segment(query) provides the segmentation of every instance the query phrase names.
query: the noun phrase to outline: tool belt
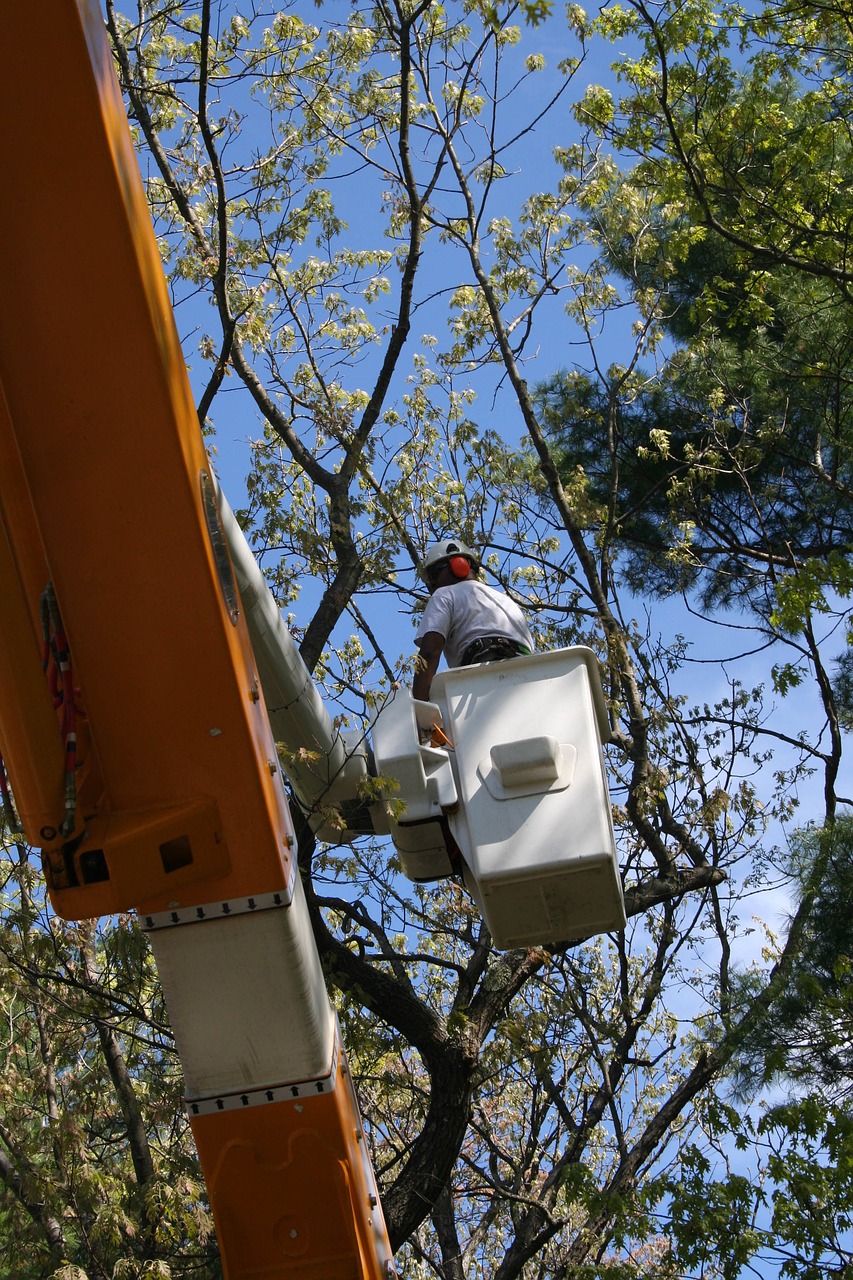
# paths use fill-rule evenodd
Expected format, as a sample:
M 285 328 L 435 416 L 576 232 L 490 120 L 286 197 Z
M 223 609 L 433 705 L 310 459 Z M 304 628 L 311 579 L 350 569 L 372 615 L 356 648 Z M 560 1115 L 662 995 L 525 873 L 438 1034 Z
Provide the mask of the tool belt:
M 459 665 L 464 666 L 485 662 L 508 659 L 518 656 L 529 654 L 530 650 L 525 646 L 507 637 L 494 636 L 479 638 L 471 642 L 461 654 Z

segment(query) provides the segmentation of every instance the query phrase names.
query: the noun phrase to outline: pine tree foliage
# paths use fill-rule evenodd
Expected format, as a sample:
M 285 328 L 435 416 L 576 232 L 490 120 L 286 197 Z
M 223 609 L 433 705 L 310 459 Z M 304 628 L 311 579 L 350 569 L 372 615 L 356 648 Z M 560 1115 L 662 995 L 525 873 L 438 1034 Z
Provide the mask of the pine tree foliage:
M 743 1083 L 765 1083 L 780 1078 L 807 1086 L 831 1104 L 841 1104 L 853 1094 L 853 919 L 853 827 L 848 815 L 825 829 L 809 827 L 797 833 L 792 846 L 792 867 L 798 887 L 799 902 L 808 904 L 808 917 L 801 943 L 787 968 L 770 1017 L 755 1027 L 738 1056 Z M 755 980 L 744 977 L 744 999 L 748 999 Z
M 701 242 L 701 274 L 692 250 L 672 284 L 677 300 L 660 322 L 667 339 L 677 343 L 660 374 L 639 367 L 627 385 L 617 385 L 581 369 L 561 373 L 539 389 L 543 418 L 559 450 L 565 472 L 581 469 L 602 513 L 631 557 L 632 581 L 665 595 L 681 590 L 696 592 L 705 608 L 734 604 L 771 623 L 786 592 L 816 575 L 822 585 L 849 589 L 846 566 L 853 541 L 853 464 L 850 307 L 824 285 L 777 267 L 765 272 L 762 304 L 768 322 L 747 324 L 736 319 L 748 289 L 738 276 L 731 251 L 718 239 L 716 256 Z M 726 305 L 721 307 L 717 294 L 725 285 Z

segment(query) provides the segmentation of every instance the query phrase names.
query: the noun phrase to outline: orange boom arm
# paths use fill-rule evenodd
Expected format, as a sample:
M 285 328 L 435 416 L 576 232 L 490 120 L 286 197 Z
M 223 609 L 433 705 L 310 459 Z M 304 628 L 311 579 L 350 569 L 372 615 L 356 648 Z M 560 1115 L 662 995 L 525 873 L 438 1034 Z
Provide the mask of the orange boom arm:
M 137 909 L 158 961 L 186 1080 L 187 1106 L 212 1204 L 227 1277 L 381 1278 L 395 1274 L 355 1099 L 296 873 L 294 838 L 258 674 L 219 520 L 218 506 L 103 24 L 93 0 L 59 0 L 51 4 L 5 3 L 0 14 L 0 37 L 6 51 L 38 49 L 37 74 L 29 57 L 8 56 L 0 86 L 0 134 L 8 194 L 0 204 L 4 307 L 0 308 L 0 742 L 28 842 L 41 848 L 50 897 L 58 913 L 72 919 Z

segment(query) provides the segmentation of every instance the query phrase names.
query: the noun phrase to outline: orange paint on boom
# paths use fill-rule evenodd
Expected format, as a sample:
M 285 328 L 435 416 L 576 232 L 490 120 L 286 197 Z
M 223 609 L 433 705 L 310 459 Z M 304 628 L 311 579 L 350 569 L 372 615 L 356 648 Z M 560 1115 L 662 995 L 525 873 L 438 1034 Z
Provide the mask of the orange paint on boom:
M 294 837 L 269 723 L 221 529 L 213 485 L 102 20 L 93 0 L 60 0 L 53 4 L 4 4 L 0 13 L 0 40 L 8 55 L 0 85 L 0 138 L 8 193 L 0 205 L 3 300 L 0 319 L 0 743 L 28 841 L 42 850 L 49 894 L 58 913 L 73 920 L 134 908 L 143 916 L 161 970 L 187 1084 L 189 1110 L 229 1279 L 382 1280 L 395 1274 L 358 1112 L 295 869 Z M 43 627 L 58 650 L 43 672 Z
M 0 374 L 10 414 L 1 421 L 3 458 L 18 453 L 32 505 L 22 496 L 16 467 L 2 469 L 0 497 L 8 529 L 17 530 L 22 513 L 29 527 L 25 545 L 39 537 L 45 552 L 19 567 L 20 587 L 36 626 L 40 592 L 52 580 L 70 644 L 75 684 L 90 725 L 100 776 L 80 793 L 74 840 L 43 837 L 61 826 L 62 811 L 45 809 L 55 781 L 55 763 L 45 760 L 46 780 L 18 776 L 14 735 L 30 732 L 13 710 L 0 710 L 0 727 L 31 842 L 44 847 L 50 891 L 59 914 L 84 917 L 134 906 L 154 909 L 202 890 L 210 898 L 284 888 L 291 874 L 291 831 L 274 770 L 276 760 L 245 629 L 229 617 L 206 518 L 208 466 L 123 109 L 99 15 L 90 7 L 67 3 L 53 6 L 5 6 L 2 22 L 5 49 L 39 48 L 39 75 L 24 57 L 9 59 L 3 82 L 2 155 L 17 194 L 0 206 L 0 239 L 4 247 L 4 304 L 0 318 Z M 193 836 L 189 853 L 179 845 L 188 823 Z

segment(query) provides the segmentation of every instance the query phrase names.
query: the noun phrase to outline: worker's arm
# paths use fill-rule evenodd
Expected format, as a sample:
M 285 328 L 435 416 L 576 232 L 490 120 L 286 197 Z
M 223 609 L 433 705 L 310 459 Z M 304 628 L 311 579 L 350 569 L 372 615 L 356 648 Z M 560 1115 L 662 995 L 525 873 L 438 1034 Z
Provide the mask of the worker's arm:
M 416 673 L 413 680 L 412 689 L 414 698 L 419 700 L 428 701 L 432 680 L 436 673 L 445 644 L 445 638 L 438 632 L 432 631 L 427 633 L 418 643 L 418 657 L 416 661 Z

